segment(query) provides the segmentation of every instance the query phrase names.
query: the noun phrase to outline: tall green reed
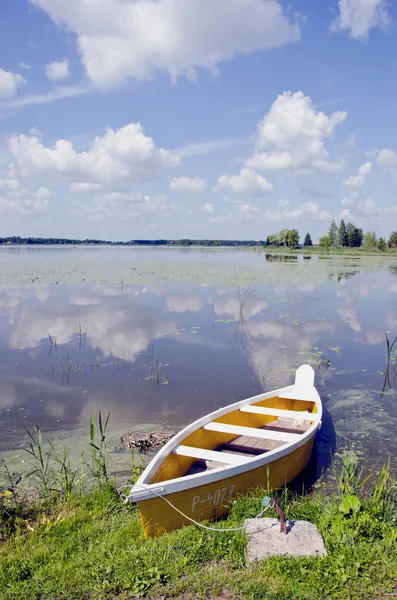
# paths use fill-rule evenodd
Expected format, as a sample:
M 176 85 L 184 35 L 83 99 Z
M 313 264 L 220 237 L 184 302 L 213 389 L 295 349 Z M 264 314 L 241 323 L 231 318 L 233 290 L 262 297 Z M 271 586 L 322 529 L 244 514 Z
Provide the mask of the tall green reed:
M 97 442 L 97 428 L 96 421 L 92 416 L 90 419 L 90 436 L 91 458 L 91 465 L 89 465 L 92 477 L 97 484 L 102 485 L 109 483 L 108 460 L 108 452 L 106 434 L 110 416 L 110 411 L 103 423 L 101 411 L 99 411 L 98 416 L 99 439 Z

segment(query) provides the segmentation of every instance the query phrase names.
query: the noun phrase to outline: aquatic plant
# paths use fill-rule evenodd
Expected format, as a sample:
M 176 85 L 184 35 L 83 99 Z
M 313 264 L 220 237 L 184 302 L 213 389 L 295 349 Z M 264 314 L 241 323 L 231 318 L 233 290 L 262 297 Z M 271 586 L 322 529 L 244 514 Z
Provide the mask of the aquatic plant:
M 109 484 L 108 459 L 108 452 L 106 434 L 110 417 L 110 411 L 103 423 L 101 411 L 99 409 L 98 416 L 99 438 L 97 442 L 96 435 L 97 429 L 96 420 L 92 416 L 90 419 L 90 436 L 91 458 L 91 464 L 89 466 L 91 474 L 95 482 L 100 485 Z
M 51 445 L 48 450 L 45 450 L 43 442 L 41 430 L 37 424 L 35 424 L 33 433 L 29 431 L 29 429 L 25 427 L 25 429 L 30 439 L 29 447 L 24 449 L 32 458 L 31 467 L 33 469 L 24 476 L 27 478 L 33 475 L 36 477 L 39 483 L 39 490 L 41 494 L 45 499 L 49 499 L 54 489 L 54 476 L 51 464 L 51 460 L 53 456 L 53 450 Z
M 136 452 L 132 450 L 131 461 L 131 478 L 129 479 L 129 483 L 134 484 L 136 483 L 140 476 L 143 472 L 145 468 L 141 454 L 138 454 L 138 459 L 136 462 Z
M 397 379 L 397 335 L 391 344 L 390 340 L 386 331 L 385 335 L 386 341 L 386 354 L 385 358 L 384 379 L 382 390 L 382 396 L 387 388 L 392 389 L 396 387 Z
M 153 345 L 151 346 L 149 352 L 149 375 L 145 377 L 145 381 L 155 381 L 157 385 L 161 384 L 164 385 L 169 384 L 169 380 L 168 376 L 162 372 L 163 364 L 159 360 L 158 354 L 154 355 Z
M 50 442 L 50 446 L 52 451 L 52 458 L 57 468 L 54 478 L 60 495 L 66 499 L 70 498 L 71 494 L 75 491 L 76 488 L 82 489 L 82 485 L 85 474 L 82 461 L 85 452 L 83 451 L 76 465 L 71 464 L 70 456 L 66 447 L 59 453 L 54 446 L 54 444 Z
M 236 283 L 233 285 L 236 291 L 238 303 L 238 317 L 237 326 L 230 343 L 230 344 L 234 350 L 237 342 L 239 341 L 243 350 L 246 345 L 251 346 L 254 338 L 250 330 L 248 320 L 246 315 L 247 305 L 249 301 L 255 294 L 255 289 L 246 285 L 241 285 L 236 278 Z
M 1 466 L 0 474 L 6 475 L 5 476 L 6 485 L 4 489 L 0 488 L 0 503 L 4 502 L 5 499 L 12 499 L 16 506 L 17 504 L 16 493 L 16 489 L 22 478 L 21 476 L 11 472 L 4 458 L 0 454 L 0 468 Z
M 338 490 L 345 495 L 353 495 L 357 493 L 359 489 L 363 487 L 368 480 L 373 476 L 373 472 L 368 475 L 364 475 L 364 468 L 360 465 L 358 456 L 354 450 L 347 450 L 342 453 L 342 458 L 340 466 L 338 467 L 334 465 L 334 473 Z

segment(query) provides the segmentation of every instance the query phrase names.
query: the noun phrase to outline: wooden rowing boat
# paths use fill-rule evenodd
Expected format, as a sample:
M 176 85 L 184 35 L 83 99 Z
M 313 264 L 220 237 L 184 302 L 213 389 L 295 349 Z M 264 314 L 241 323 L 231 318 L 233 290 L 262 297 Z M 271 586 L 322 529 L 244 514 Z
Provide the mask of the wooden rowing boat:
M 227 513 L 230 500 L 239 494 L 259 486 L 269 490 L 282 487 L 298 475 L 307 464 L 312 450 L 315 434 L 321 423 L 322 413 L 322 403 L 314 384 L 314 371 L 310 365 L 302 365 L 296 372 L 295 384 L 290 386 L 243 400 L 213 412 L 187 426 L 164 446 L 146 468 L 130 491 L 128 499 L 138 503 L 145 537 L 155 537 L 189 523 L 189 518 L 198 521 L 218 518 Z

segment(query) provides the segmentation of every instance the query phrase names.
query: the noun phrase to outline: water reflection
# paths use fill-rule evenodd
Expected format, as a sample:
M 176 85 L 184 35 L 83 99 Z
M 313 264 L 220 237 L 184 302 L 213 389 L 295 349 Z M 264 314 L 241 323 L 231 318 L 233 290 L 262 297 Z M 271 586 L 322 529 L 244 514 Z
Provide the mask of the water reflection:
M 397 457 L 396 365 L 393 358 L 385 368 L 385 331 L 392 342 L 397 333 L 396 274 L 389 268 L 368 271 L 349 266 L 332 268 L 322 278 L 312 277 L 313 269 L 318 269 L 319 259 L 315 258 L 306 264 L 302 258 L 291 264 L 277 258 L 274 267 L 280 275 L 258 284 L 246 284 L 239 269 L 240 284 L 235 276 L 228 284 L 206 285 L 202 282 L 179 285 L 144 285 L 83 283 L 51 285 L 35 281 L 18 285 L 3 285 L 0 290 L 0 449 L 18 445 L 22 424 L 30 427 L 37 421 L 46 430 L 71 430 L 88 421 L 94 406 L 105 411 L 112 410 L 112 422 L 127 430 L 144 423 L 157 423 L 178 427 L 218 407 L 256 393 L 289 384 L 297 367 L 306 361 L 316 369 L 316 381 L 332 420 L 338 445 L 356 443 L 375 456 L 385 450 Z M 161 367 L 160 385 L 152 375 L 156 359 Z M 335 445 L 324 430 L 323 446 Z M 298 265 L 301 270 L 299 278 L 293 277 Z

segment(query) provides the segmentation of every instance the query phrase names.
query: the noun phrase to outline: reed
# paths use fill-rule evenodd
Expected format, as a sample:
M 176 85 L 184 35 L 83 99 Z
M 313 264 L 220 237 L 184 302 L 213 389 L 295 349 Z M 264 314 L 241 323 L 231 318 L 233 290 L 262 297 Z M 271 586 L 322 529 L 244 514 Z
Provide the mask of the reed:
M 390 389 L 396 388 L 397 378 L 397 335 L 391 343 L 390 341 L 387 332 L 385 333 L 386 343 L 385 368 L 384 369 L 384 380 L 382 390 L 382 396 L 385 392 L 387 387 Z
M 24 449 L 31 457 L 31 465 L 32 469 L 24 476 L 27 478 L 35 476 L 39 482 L 39 487 L 41 495 L 48 500 L 51 496 L 54 490 L 54 475 L 51 464 L 53 456 L 53 450 L 50 445 L 49 450 L 45 450 L 41 431 L 38 425 L 35 425 L 33 434 L 25 426 L 25 428 L 30 440 L 29 447 Z
M 98 427 L 97 429 L 96 421 L 92 416 L 90 419 L 90 436 L 91 458 L 90 471 L 94 481 L 100 486 L 106 485 L 109 483 L 108 460 L 108 451 L 106 434 L 110 417 L 110 411 L 103 423 L 101 411 L 99 409 L 98 416 Z M 99 427 L 99 440 L 97 440 L 97 431 Z
M 82 468 L 82 460 L 85 452 L 83 451 L 76 465 L 72 466 L 69 453 L 65 446 L 61 452 L 57 451 L 52 442 L 49 443 L 52 451 L 52 458 L 57 468 L 55 477 L 54 478 L 59 489 L 57 489 L 58 493 L 65 499 L 69 499 L 74 491 L 78 488 L 82 490 L 83 481 L 85 474 Z
M 241 346 L 244 350 L 247 344 L 250 348 L 254 340 L 254 338 L 250 330 L 248 320 L 246 315 L 247 305 L 249 301 L 255 294 L 255 289 L 245 285 L 241 285 L 236 279 L 236 284 L 233 284 L 236 291 L 238 303 L 238 317 L 237 326 L 230 343 L 230 344 L 234 350 L 237 342 L 240 341 Z
M 169 377 L 162 371 L 163 365 L 159 360 L 158 354 L 154 355 L 153 347 L 151 347 L 149 351 L 149 375 L 145 377 L 145 381 L 155 381 L 157 385 L 164 385 L 169 384 Z

